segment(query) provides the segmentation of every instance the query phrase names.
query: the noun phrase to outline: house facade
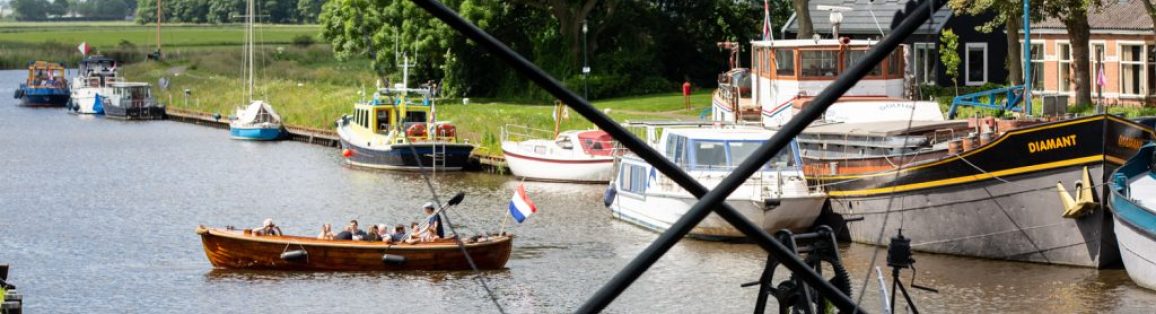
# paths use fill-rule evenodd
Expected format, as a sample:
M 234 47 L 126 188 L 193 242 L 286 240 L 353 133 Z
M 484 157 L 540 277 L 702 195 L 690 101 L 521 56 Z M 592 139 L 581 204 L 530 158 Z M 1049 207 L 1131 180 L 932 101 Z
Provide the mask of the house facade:
M 991 20 L 995 14 L 976 16 L 953 14 L 950 8 L 944 6 L 904 42 L 907 46 L 906 59 L 908 75 L 922 85 L 952 86 L 953 82 L 939 61 L 939 35 L 946 29 L 951 29 L 959 38 L 958 52 L 960 57 L 958 84 L 962 86 L 976 86 L 988 83 L 1006 83 L 1008 72 L 1006 67 L 1007 51 L 1006 33 L 1002 27 L 987 33 L 980 32 L 976 28 Z M 809 0 L 809 7 L 815 33 L 830 39 L 833 33 L 829 17 L 831 11 L 818 9 L 822 6 L 837 6 L 851 9 L 840 13 L 843 17 L 838 36 L 856 39 L 879 39 L 900 23 L 907 13 L 917 8 L 917 1 L 885 0 Z M 783 27 L 783 35 L 792 40 L 798 32 L 796 16 L 792 15 Z
M 1144 106 L 1156 104 L 1156 33 L 1143 5 L 1139 0 L 1120 0 L 1116 1 L 1105 1 L 1101 10 L 1089 13 L 1089 23 L 1091 27 L 1089 46 L 1091 91 L 1093 99 L 1107 105 Z M 1055 18 L 1032 24 L 1031 37 L 1031 55 L 1034 94 L 1053 95 L 1069 95 L 1069 102 L 1075 102 L 1076 84 L 1071 42 L 1063 23 Z M 1102 69 L 1104 75 L 1101 81 L 1098 74 Z

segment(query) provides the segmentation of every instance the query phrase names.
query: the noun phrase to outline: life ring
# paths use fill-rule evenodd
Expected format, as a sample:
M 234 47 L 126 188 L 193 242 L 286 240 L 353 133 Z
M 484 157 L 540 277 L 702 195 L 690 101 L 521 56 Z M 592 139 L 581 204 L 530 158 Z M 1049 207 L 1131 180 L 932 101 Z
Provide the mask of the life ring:
M 427 136 L 427 129 L 425 123 L 414 123 L 407 128 L 405 132 L 408 137 L 423 137 Z
M 452 124 L 446 123 L 438 124 L 436 128 L 436 135 L 439 137 L 453 138 L 456 137 L 456 127 Z

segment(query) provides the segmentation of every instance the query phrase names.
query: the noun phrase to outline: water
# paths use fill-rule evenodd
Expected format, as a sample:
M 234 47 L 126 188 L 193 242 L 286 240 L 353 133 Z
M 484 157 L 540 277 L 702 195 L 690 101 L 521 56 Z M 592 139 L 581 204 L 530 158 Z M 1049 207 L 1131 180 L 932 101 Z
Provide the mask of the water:
M 367 223 L 405 223 L 421 218 L 419 206 L 431 197 L 419 175 L 343 168 L 338 150 L 294 142 L 260 143 L 230 140 L 226 131 L 169 121 L 127 122 L 70 115 L 59 109 L 22 108 L 10 96 L 24 72 L 0 71 L 0 255 L 0 262 L 14 265 L 10 278 L 23 292 L 28 313 L 125 312 L 244 312 L 268 309 L 301 313 L 356 312 L 488 313 L 497 311 L 471 272 L 343 273 L 260 272 L 213 270 L 204 255 L 195 226 L 257 226 L 265 217 L 272 217 L 288 233 L 314 235 L 323 223 L 342 225 L 352 218 Z M 508 228 L 519 235 L 507 270 L 484 273 L 502 306 L 511 313 L 572 312 L 658 235 L 612 219 L 601 204 L 602 186 L 526 182 L 527 191 L 541 211 L 523 224 Z M 916 253 L 919 284 L 940 288 L 941 294 L 913 291 L 917 305 L 926 312 L 1147 312 L 1156 306 L 1156 294 L 1133 285 L 1123 270 L 1102 270 L 991 261 Z M 759 278 L 766 254 L 754 246 L 685 240 L 678 244 L 608 309 L 612 312 L 643 313 L 750 312 L 758 290 L 738 285 Z M 461 190 L 469 194 L 462 206 L 450 212 L 455 223 L 471 227 L 464 230 L 495 230 L 516 181 L 511 177 L 474 173 L 438 174 L 434 183 L 443 198 Z M 875 247 L 850 244 L 841 251 L 854 276 L 854 289 L 857 297 Z M 879 312 L 878 285 L 872 278 L 863 306 Z M 876 264 L 884 266 L 882 251 Z

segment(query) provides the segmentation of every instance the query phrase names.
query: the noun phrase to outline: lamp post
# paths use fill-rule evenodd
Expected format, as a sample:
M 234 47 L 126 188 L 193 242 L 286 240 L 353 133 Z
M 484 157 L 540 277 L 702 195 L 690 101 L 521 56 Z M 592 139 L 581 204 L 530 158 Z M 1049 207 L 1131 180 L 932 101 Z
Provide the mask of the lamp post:
M 583 51 L 584 65 L 582 69 L 583 76 L 584 92 L 583 98 L 588 100 L 588 76 L 590 72 L 590 67 L 588 66 L 587 43 L 588 24 L 585 19 L 582 26 L 583 40 Z

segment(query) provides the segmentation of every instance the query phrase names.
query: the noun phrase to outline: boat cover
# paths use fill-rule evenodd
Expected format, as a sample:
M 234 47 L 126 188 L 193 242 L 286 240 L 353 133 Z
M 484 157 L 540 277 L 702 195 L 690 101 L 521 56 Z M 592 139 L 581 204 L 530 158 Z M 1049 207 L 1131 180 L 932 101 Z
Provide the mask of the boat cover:
M 256 100 L 249 104 L 245 109 L 238 112 L 237 122 L 244 124 L 248 124 L 267 122 L 280 123 L 281 118 L 268 103 L 260 100 Z M 261 113 L 266 112 L 271 119 L 267 121 L 263 121 Z
M 584 131 L 577 134 L 581 147 L 587 154 L 597 156 L 608 156 L 612 155 L 613 149 L 613 138 L 606 132 L 599 130 L 592 131 Z

